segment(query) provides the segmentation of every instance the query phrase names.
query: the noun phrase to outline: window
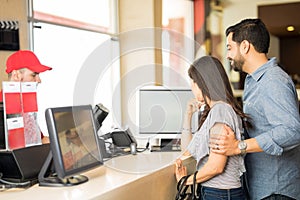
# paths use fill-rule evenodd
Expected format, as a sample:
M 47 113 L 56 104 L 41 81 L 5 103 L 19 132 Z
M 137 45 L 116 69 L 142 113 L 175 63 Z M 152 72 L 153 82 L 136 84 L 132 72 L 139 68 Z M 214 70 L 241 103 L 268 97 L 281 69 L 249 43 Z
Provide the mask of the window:
M 189 81 L 187 73 L 187 70 L 194 59 L 194 49 L 193 10 L 193 1 L 181 0 L 163 0 L 162 23 L 163 27 L 165 30 L 163 33 L 162 40 L 163 50 L 162 54 L 163 58 L 163 82 L 165 86 L 172 87 L 185 87 L 189 88 Z
M 41 74 L 42 84 L 39 85 L 38 90 L 39 113 L 38 118 L 41 129 L 47 136 L 47 130 L 44 115 L 45 109 L 51 107 L 70 106 L 76 104 L 93 104 L 101 103 L 111 110 L 112 102 L 112 94 L 119 94 L 114 91 L 114 87 L 119 81 L 119 64 L 116 58 L 118 55 L 118 41 L 112 39 L 114 29 L 114 10 L 116 10 L 113 4 L 116 1 L 104 0 L 90 0 L 86 1 L 72 0 L 54 0 L 50 1 L 42 0 L 33 0 L 33 16 L 30 22 L 32 25 L 32 48 L 39 58 L 42 63 L 53 68 L 51 71 Z M 80 92 L 77 82 L 81 79 L 84 68 L 90 67 L 85 64 L 90 63 L 91 55 L 97 55 L 97 60 L 94 59 L 92 63 L 104 70 L 89 73 L 94 77 L 94 84 L 90 83 L 91 79 L 86 77 L 87 88 L 83 92 L 89 91 L 91 96 L 75 94 Z M 110 114 L 103 123 L 102 131 L 109 130 L 114 123 Z M 113 103 L 118 105 L 120 98 L 115 98 Z
M 114 27 L 113 19 L 115 19 L 113 9 L 115 1 L 103 0 L 88 0 L 84 1 L 80 0 L 33 0 L 33 16 L 36 20 L 49 21 L 47 22 L 58 23 L 72 26 L 76 26 L 80 28 L 94 29 L 91 27 L 98 27 L 98 30 L 101 30 L 112 33 L 114 31 Z

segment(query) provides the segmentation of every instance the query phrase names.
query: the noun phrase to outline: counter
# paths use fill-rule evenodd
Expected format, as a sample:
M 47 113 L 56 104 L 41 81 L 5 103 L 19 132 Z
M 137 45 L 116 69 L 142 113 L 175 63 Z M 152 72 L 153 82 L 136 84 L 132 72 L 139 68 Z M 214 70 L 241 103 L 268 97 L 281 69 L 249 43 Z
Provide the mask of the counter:
M 10 189 L 6 191 L 0 192 L 0 199 L 7 199 L 11 200 L 18 199 L 26 199 L 35 200 L 39 199 L 64 200 L 83 200 L 91 199 L 112 200 L 116 199 L 121 200 L 143 199 L 148 200 L 172 200 L 175 198 L 176 190 L 176 180 L 174 174 L 174 161 L 181 156 L 181 152 L 143 152 L 145 153 L 134 155 L 128 155 L 114 158 L 106 161 L 104 165 L 82 174 L 89 178 L 88 182 L 79 185 L 66 187 L 42 187 L 37 184 L 27 189 Z M 196 162 L 190 157 L 186 157 L 184 162 L 188 167 L 191 171 Z

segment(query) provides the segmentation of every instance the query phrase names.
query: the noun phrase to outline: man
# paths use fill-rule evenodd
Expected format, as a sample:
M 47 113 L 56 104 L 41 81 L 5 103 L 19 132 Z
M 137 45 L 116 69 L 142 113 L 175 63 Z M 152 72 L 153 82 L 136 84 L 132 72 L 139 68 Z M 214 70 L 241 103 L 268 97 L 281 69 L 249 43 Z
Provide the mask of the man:
M 27 50 L 19 50 L 8 57 L 6 64 L 6 72 L 8 76 L 9 81 L 24 82 L 36 82 L 41 83 L 41 80 L 38 74 L 48 70 L 49 70 L 53 69 L 52 68 L 41 64 L 39 60 L 35 54 L 31 51 Z M 48 137 L 44 137 L 42 134 L 42 141 L 43 143 L 47 143 L 49 141 Z M 0 102 L 4 101 L 3 100 L 3 95 L 1 90 L 0 92 Z
M 279 67 L 275 58 L 268 59 L 267 55 L 270 41 L 269 33 L 264 24 L 260 19 L 245 19 L 235 25 L 231 26 L 226 30 L 227 58 L 234 69 L 239 71 L 243 71 L 247 73 L 243 97 L 243 106 L 244 112 L 250 116 L 253 127 L 248 130 L 250 138 L 243 141 L 237 141 L 234 137 L 233 133 L 228 126 L 222 138 L 211 138 L 211 148 L 213 152 L 228 155 L 247 154 L 245 160 L 248 173 L 249 190 L 251 199 L 256 199 L 273 200 L 282 199 L 287 200 L 300 198 L 300 124 L 297 93 L 294 84 L 288 75 Z

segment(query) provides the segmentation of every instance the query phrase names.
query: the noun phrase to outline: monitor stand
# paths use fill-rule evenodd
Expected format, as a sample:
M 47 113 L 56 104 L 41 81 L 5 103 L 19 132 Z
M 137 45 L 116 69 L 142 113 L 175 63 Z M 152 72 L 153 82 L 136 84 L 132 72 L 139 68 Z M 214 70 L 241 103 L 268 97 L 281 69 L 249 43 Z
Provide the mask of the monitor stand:
M 83 175 L 76 175 L 69 177 L 65 178 L 61 178 L 56 175 L 55 172 L 55 168 L 53 162 L 53 158 L 51 150 L 50 151 L 46 160 L 38 176 L 39 186 L 59 187 L 66 186 L 72 186 L 80 184 L 88 181 L 88 177 L 87 177 Z

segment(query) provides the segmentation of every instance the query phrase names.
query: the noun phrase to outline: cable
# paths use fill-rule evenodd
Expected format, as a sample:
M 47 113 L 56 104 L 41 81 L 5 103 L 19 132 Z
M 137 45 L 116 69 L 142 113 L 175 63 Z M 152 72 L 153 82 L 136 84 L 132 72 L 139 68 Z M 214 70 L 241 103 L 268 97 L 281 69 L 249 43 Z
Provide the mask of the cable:
M 0 184 L 0 192 L 13 188 L 17 188 L 16 187 L 12 185 L 8 185 Z
M 2 179 L 3 175 L 3 173 L 0 173 L 0 182 L 3 184 L 0 184 L 0 191 L 2 191 L 13 188 L 26 188 L 31 186 L 35 184 L 36 182 L 37 184 L 37 181 L 33 181 L 19 182 L 13 182 Z
M 149 140 L 151 139 L 149 137 L 148 140 L 146 144 L 146 147 L 144 148 L 137 148 L 137 152 L 140 153 L 141 153 L 149 149 L 150 144 Z M 140 151 L 140 149 L 141 149 L 141 150 Z
M 112 136 L 111 137 L 111 132 L 105 134 L 103 135 L 98 136 L 104 140 L 110 139 Z
M 26 186 L 30 184 L 32 183 L 30 181 L 22 182 L 18 183 L 20 182 L 13 182 L 7 181 L 3 179 L 0 179 L 0 182 L 4 184 L 11 185 L 22 186 Z

